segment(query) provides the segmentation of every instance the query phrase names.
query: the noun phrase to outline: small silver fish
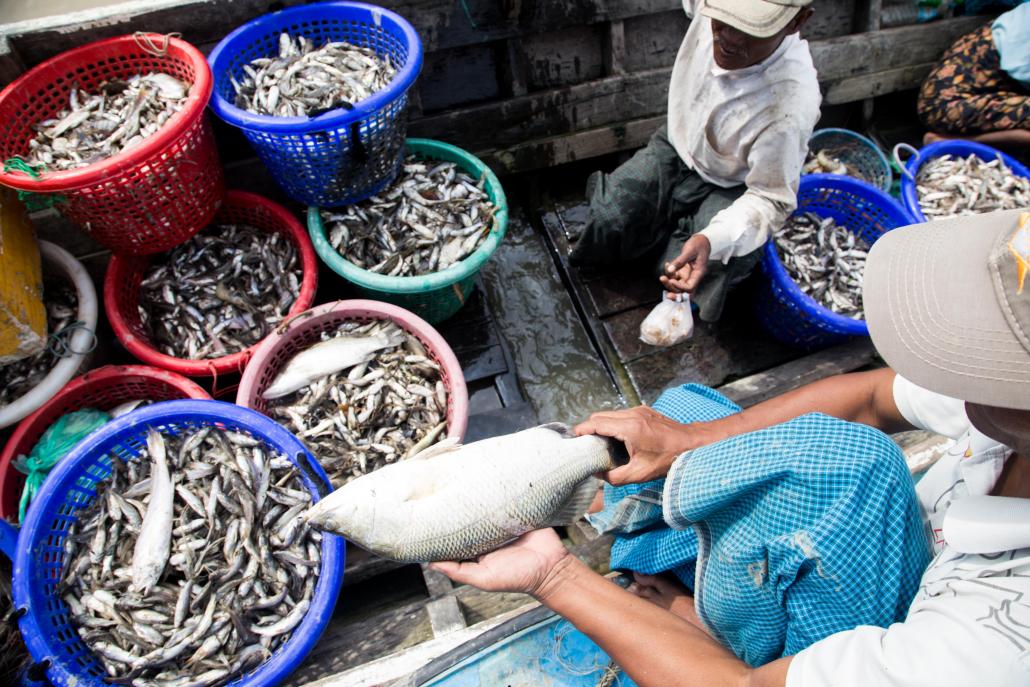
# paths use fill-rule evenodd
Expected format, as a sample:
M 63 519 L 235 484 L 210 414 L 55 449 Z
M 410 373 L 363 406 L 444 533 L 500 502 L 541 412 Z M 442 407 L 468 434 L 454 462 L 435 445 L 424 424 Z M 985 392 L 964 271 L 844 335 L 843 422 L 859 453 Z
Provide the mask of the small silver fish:
M 152 429 L 147 434 L 147 448 L 152 461 L 150 499 L 135 546 L 132 564 L 132 589 L 138 592 L 146 593 L 156 585 L 168 561 L 173 518 L 173 488 L 168 468 L 165 443 L 161 435 Z
M 336 533 L 378 555 L 401 562 L 418 562 L 469 559 L 496 548 L 535 528 L 572 523 L 583 515 L 597 492 L 598 481 L 592 476 L 624 462 L 627 457 L 622 443 L 594 435 L 575 437 L 565 425 L 549 424 L 509 435 L 491 438 L 463 446 L 449 440 L 434 446 L 405 461 L 387 466 L 350 482 L 310 508 L 303 518 L 316 528 Z
M 922 165 L 916 177 L 916 188 L 921 210 L 928 221 L 1030 206 L 1030 179 L 1014 174 L 1001 157 L 988 161 L 972 154 L 966 157 L 944 155 L 929 160 Z

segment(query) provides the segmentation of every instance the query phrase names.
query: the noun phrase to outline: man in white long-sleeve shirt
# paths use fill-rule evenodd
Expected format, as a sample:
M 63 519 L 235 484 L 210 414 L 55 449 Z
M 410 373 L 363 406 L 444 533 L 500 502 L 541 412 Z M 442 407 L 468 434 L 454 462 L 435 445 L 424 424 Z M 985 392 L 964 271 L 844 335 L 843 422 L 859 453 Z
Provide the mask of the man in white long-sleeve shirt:
M 759 260 L 761 245 L 796 206 L 797 185 L 809 138 L 819 116 L 820 92 L 807 43 L 797 33 L 811 15 L 810 0 L 683 0 L 686 13 L 693 18 L 676 58 L 669 90 L 668 121 L 635 156 L 610 174 L 596 173 L 587 181 L 590 210 L 587 225 L 570 256 L 576 265 L 616 264 L 631 260 L 656 258 L 663 286 L 670 292 L 690 292 L 704 320 L 718 320 L 729 288 L 749 274 Z

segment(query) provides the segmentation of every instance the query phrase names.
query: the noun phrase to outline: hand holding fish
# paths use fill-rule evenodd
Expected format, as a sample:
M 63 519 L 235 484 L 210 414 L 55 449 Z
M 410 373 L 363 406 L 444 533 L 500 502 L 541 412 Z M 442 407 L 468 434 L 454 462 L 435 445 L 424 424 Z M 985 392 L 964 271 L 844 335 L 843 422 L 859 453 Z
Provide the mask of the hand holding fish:
M 649 481 L 665 476 L 676 458 L 685 451 L 717 441 L 719 437 L 712 436 L 704 423 L 683 424 L 676 422 L 646 406 L 640 406 L 630 409 L 595 413 L 573 429 L 580 436 L 594 434 L 610 437 L 623 442 L 629 454 L 629 462 L 600 475 L 607 481 L 615 486 Z
M 454 561 L 431 563 L 430 568 L 446 575 L 455 582 L 472 585 L 485 591 L 527 593 L 541 600 L 561 583 L 562 571 L 574 560 L 553 529 L 545 528 L 526 533 L 508 545 L 478 557 L 475 561 L 458 562 Z
M 666 274 L 661 276 L 660 280 L 665 290 L 674 293 L 693 292 L 706 274 L 711 248 L 710 240 L 702 234 L 695 234 L 686 241 L 681 250 L 680 255 L 666 265 Z

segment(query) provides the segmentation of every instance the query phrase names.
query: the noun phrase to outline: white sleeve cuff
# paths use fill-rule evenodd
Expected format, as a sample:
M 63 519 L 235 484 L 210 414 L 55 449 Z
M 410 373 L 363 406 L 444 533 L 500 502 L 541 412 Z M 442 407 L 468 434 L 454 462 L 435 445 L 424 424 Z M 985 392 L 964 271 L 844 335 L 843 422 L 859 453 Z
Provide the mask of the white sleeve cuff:
M 703 235 L 709 240 L 711 247 L 711 251 L 709 257 L 710 262 L 716 260 L 726 264 L 733 255 L 733 251 L 735 243 L 732 237 L 727 235 L 728 233 L 724 227 L 716 226 L 711 224 L 699 233 Z

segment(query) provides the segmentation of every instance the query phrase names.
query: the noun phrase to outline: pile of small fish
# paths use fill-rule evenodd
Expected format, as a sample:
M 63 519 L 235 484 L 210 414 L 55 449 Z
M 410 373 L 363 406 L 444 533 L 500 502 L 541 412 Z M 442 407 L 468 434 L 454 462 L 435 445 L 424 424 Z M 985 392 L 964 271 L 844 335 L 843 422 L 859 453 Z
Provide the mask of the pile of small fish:
M 292 241 L 278 232 L 262 231 L 246 225 L 222 225 L 211 227 L 152 262 L 141 283 L 138 308 L 142 324 L 150 334 L 152 343 L 163 352 L 174 357 L 189 359 L 217 358 L 243 350 L 263 339 L 285 316 L 299 295 L 302 273 L 296 248 Z
M 318 48 L 306 37 L 300 36 L 295 39 L 285 32 L 279 36 L 279 57 L 260 57 L 243 66 L 243 82 L 232 80 L 236 93 L 235 106 L 253 113 L 281 117 L 312 117 L 341 107 L 351 109 L 354 105 L 386 87 L 396 74 L 396 69 L 391 63 L 389 56 L 381 57 L 375 51 L 343 41 L 327 43 Z
M 109 80 L 100 85 L 97 93 L 87 94 L 73 86 L 69 95 L 69 107 L 59 112 L 56 116 L 35 125 L 36 137 L 29 141 L 28 164 L 41 165 L 48 169 L 62 171 L 86 166 L 131 148 L 156 132 L 177 112 L 181 110 L 187 98 L 189 86 L 171 75 L 157 72 L 142 75 L 134 75 L 125 80 Z
M 802 170 L 804 174 L 820 173 L 856 176 L 855 171 L 844 163 L 827 149 L 822 149 L 815 153 L 809 152 L 806 162 Z
M 788 273 L 802 291 L 833 312 L 857 319 L 863 319 L 862 281 L 869 245 L 845 226 L 839 225 L 831 218 L 823 218 L 813 213 L 798 213 L 791 216 L 774 237 L 781 259 Z
M 374 321 L 369 323 L 345 322 L 334 331 L 322 333 L 322 341 L 294 355 L 262 395 L 268 402 L 266 413 L 296 434 L 318 459 L 334 486 L 338 487 L 355 477 L 414 454 L 433 444 L 442 434 L 446 426 L 447 391 L 440 374 L 440 366 L 434 362 L 417 338 L 389 321 Z
M 1000 157 L 988 162 L 973 154 L 965 158 L 947 155 L 931 159 L 922 165 L 916 177 L 916 187 L 921 210 L 928 220 L 934 220 L 1011 209 L 1030 207 L 1030 179 L 1014 174 Z
M 496 209 L 484 189 L 485 177 L 475 180 L 451 162 L 426 162 L 409 155 L 397 180 L 387 191 L 337 212 L 322 210 L 322 218 L 331 244 L 343 257 L 363 269 L 392 276 L 422 275 L 443 270 L 467 257 L 479 247 L 491 230 Z
M 321 564 L 320 535 L 297 516 L 311 505 L 311 497 L 292 462 L 249 435 L 207 427 L 173 436 L 149 430 L 146 449 L 137 460 L 112 459 L 113 474 L 98 485 L 97 499 L 81 511 L 64 542 L 65 561 L 59 589 L 80 637 L 98 657 L 112 681 L 124 684 L 204 687 L 227 682 L 232 677 L 257 667 L 288 638 L 309 609 Z
M 57 357 L 49 340 L 48 347 L 38 353 L 0 367 L 0 407 L 6 406 L 38 385 L 57 363 Z M 78 311 L 78 296 L 74 285 L 63 277 L 46 276 L 43 283 L 43 299 L 46 307 L 47 319 L 47 331 L 50 336 L 63 331 L 75 322 Z

